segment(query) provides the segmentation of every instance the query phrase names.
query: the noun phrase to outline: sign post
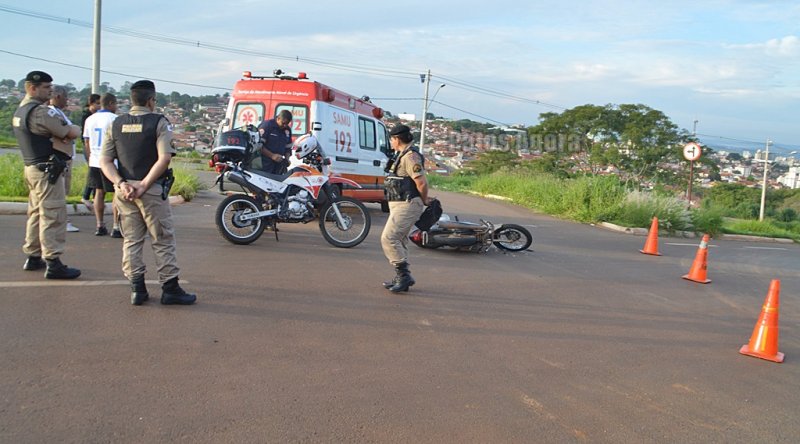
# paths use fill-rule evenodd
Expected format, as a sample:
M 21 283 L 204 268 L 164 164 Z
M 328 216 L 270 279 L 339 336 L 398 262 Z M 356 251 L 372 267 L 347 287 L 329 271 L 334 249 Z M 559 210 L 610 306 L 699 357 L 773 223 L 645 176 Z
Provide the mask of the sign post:
M 700 145 L 695 142 L 689 142 L 684 146 L 683 150 L 683 154 L 684 158 L 690 162 L 690 175 L 688 185 L 687 198 L 689 203 L 689 207 L 691 207 L 692 201 L 693 167 L 695 160 L 699 159 L 702 153 L 702 149 Z

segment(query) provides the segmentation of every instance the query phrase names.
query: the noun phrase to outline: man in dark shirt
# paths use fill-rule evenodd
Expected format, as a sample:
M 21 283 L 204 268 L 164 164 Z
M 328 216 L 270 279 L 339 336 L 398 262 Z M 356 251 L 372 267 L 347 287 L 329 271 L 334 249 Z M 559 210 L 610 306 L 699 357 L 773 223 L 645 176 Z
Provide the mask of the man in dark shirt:
M 275 118 L 262 122 L 258 129 L 261 139 L 261 146 L 262 170 L 268 173 L 277 174 L 282 174 L 288 162 L 286 158 L 291 144 L 291 130 L 292 114 L 287 110 L 282 110 Z

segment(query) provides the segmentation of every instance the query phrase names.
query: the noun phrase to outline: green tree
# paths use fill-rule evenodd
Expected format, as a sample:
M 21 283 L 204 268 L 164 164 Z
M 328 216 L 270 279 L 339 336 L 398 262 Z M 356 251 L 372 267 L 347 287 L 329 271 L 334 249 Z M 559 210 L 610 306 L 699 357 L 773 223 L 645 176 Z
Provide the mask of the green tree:
M 519 158 L 516 152 L 510 151 L 488 151 L 482 153 L 474 160 L 467 164 L 467 168 L 476 174 L 489 174 L 502 168 L 507 167 L 512 167 Z
M 562 164 L 576 160 L 585 163 L 584 167 L 596 172 L 600 166 L 613 165 L 623 171 L 628 179 L 638 184 L 657 175 L 657 164 L 675 159 L 678 154 L 676 146 L 688 136 L 685 131 L 681 132 L 664 113 L 640 104 L 607 105 L 601 106 L 587 104 L 558 113 L 544 113 L 540 115 L 540 123 L 528 129 L 529 136 L 534 140 L 544 141 L 544 150 L 553 152 Z M 556 146 L 548 145 L 548 140 L 558 141 Z M 582 153 L 582 156 L 574 156 L 575 152 Z

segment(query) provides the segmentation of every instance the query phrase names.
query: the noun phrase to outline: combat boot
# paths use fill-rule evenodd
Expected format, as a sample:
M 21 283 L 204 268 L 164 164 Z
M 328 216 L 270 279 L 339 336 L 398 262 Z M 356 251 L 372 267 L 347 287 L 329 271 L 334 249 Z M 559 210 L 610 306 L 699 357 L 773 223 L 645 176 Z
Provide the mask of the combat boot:
M 180 305 L 192 305 L 196 300 L 196 295 L 185 292 L 178 283 L 178 276 L 169 280 L 162 285 L 162 289 L 161 304 L 167 305 L 171 305 L 175 304 Z
M 410 287 L 414 285 L 415 281 L 410 273 L 409 266 L 408 262 L 401 262 L 395 266 L 397 275 L 395 279 L 394 285 L 388 288 L 390 291 L 395 293 L 403 291 L 408 291 Z
M 58 257 L 51 259 L 46 259 L 46 271 L 44 277 L 48 279 L 75 279 L 81 275 L 81 271 L 79 269 L 71 268 L 62 263 Z
M 144 275 L 135 275 L 130 279 L 131 285 L 131 301 L 132 305 L 138 306 L 142 304 L 149 299 L 149 295 L 147 291 L 145 282 Z
M 42 269 L 46 267 L 46 262 L 39 256 L 29 256 L 23 266 L 23 270 L 29 271 L 33 271 Z

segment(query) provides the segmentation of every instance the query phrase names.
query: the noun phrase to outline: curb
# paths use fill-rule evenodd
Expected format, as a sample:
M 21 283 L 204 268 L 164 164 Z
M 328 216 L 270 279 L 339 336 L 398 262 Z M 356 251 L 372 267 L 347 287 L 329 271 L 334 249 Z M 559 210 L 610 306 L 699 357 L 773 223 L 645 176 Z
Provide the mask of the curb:
M 722 239 L 734 241 L 757 242 L 779 243 L 786 244 L 791 244 L 795 242 L 792 239 L 784 238 L 772 238 L 768 237 L 747 235 L 727 234 L 722 234 L 717 237 Z
M 26 215 L 28 204 L 25 202 L 0 202 L 0 215 Z M 68 216 L 94 215 L 81 203 L 70 203 L 66 205 Z M 182 196 L 178 195 L 169 196 L 169 201 L 172 206 L 180 205 L 186 202 Z M 108 202 L 105 207 L 104 215 L 108 215 L 112 214 L 111 206 Z
M 759 236 L 728 234 L 720 234 L 715 238 L 733 241 L 750 242 L 762 242 L 773 243 L 792 244 L 795 242 L 791 239 L 783 238 L 774 238 Z M 649 232 L 647 228 L 629 227 L 625 227 L 606 222 L 602 222 L 597 224 L 590 224 L 590 225 L 605 229 L 612 231 L 628 234 L 642 236 L 647 236 Z M 678 231 L 671 233 L 665 231 L 659 230 L 659 236 L 672 237 L 694 238 L 698 237 L 696 233 L 685 231 Z
M 512 201 L 512 199 L 504 196 L 495 195 L 491 194 L 485 194 L 473 191 L 466 191 L 470 194 L 477 195 L 481 197 L 497 200 L 506 201 Z
M 625 227 L 606 222 L 602 222 L 596 225 L 596 226 L 610 230 L 640 236 L 647 236 L 649 233 L 649 229 L 636 227 Z M 659 230 L 659 235 L 667 237 L 697 238 L 697 234 L 689 231 L 679 231 L 669 232 L 665 230 Z

